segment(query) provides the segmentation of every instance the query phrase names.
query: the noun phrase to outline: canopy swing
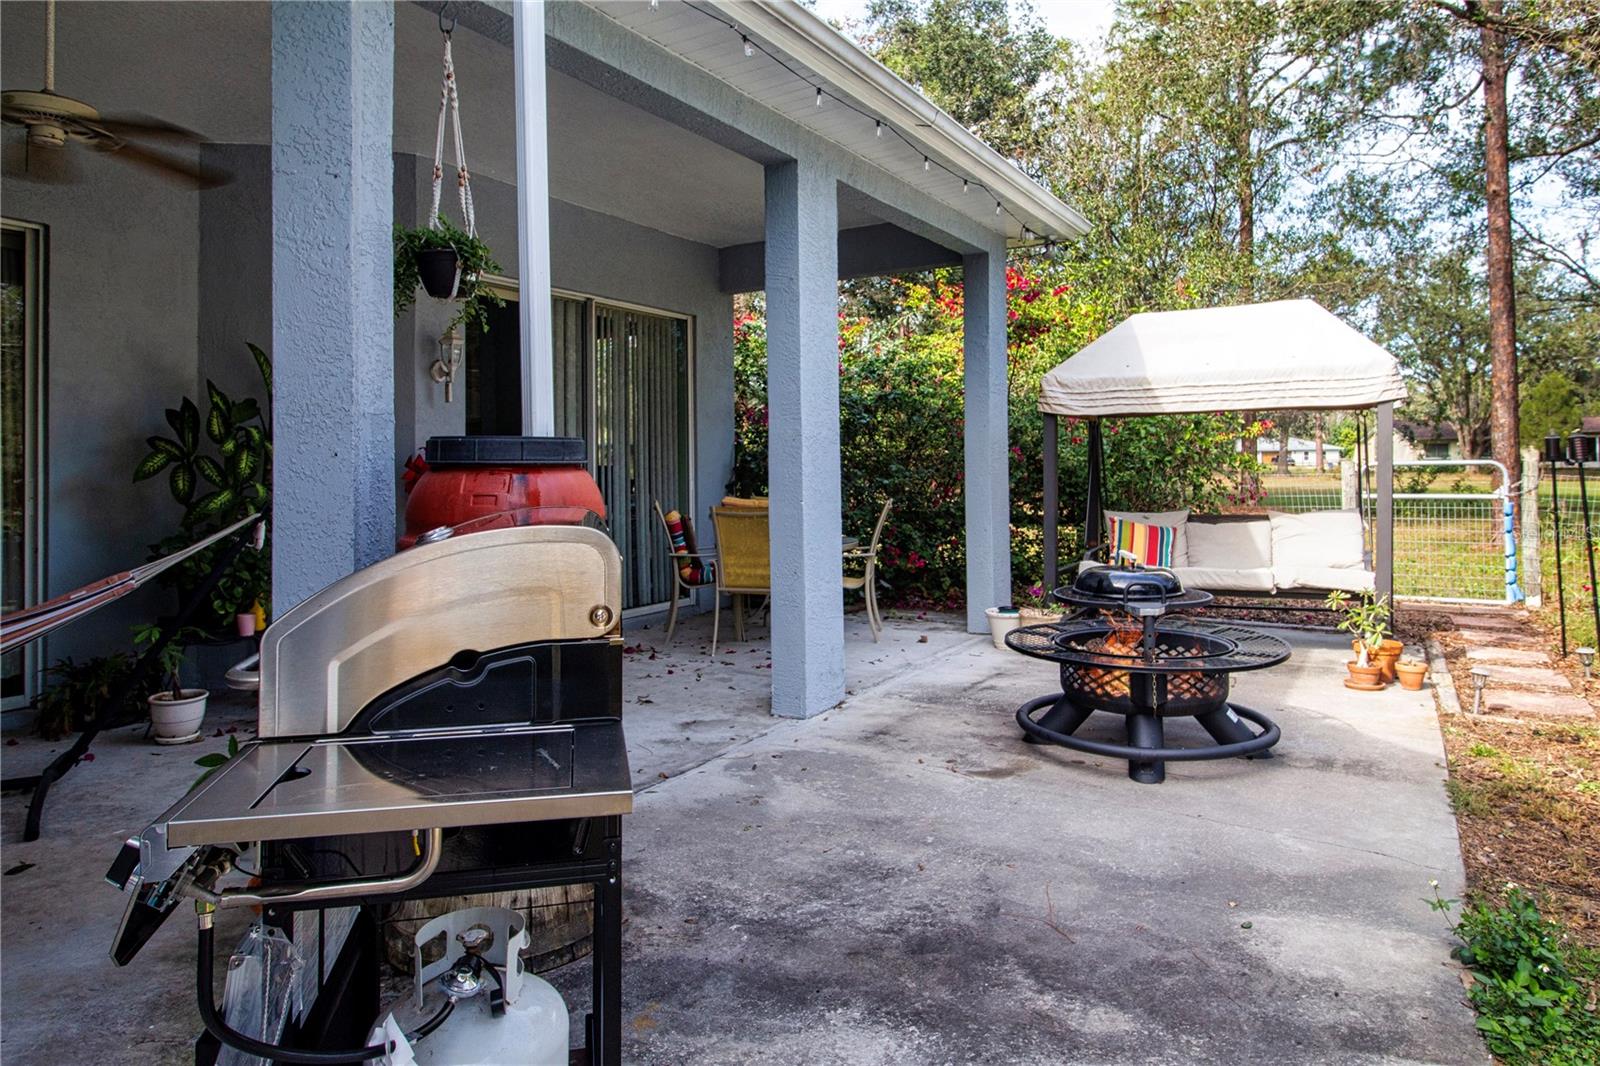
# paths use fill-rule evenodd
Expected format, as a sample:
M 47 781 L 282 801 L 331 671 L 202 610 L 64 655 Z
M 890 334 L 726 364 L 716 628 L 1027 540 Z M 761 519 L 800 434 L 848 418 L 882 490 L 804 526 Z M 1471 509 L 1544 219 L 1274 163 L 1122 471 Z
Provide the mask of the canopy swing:
M 1059 586 L 1059 418 L 1070 417 L 1087 421 L 1088 464 L 1085 509 L 1085 542 L 1103 534 L 1105 520 L 1103 419 L 1110 418 L 1237 411 L 1377 410 L 1375 507 L 1370 574 L 1339 573 L 1338 564 L 1302 566 L 1298 577 L 1281 567 L 1238 571 L 1249 578 L 1246 588 L 1216 587 L 1227 595 L 1319 594 L 1329 588 L 1370 588 L 1393 603 L 1393 405 L 1406 397 L 1404 383 L 1394 356 L 1312 300 L 1301 299 L 1228 307 L 1135 314 L 1044 375 L 1038 407 L 1044 417 L 1044 555 L 1046 588 Z M 1356 520 L 1361 522 L 1363 492 L 1358 481 Z M 1303 557 L 1309 542 L 1302 536 L 1296 547 Z M 1366 455 L 1359 456 L 1358 476 L 1364 476 Z

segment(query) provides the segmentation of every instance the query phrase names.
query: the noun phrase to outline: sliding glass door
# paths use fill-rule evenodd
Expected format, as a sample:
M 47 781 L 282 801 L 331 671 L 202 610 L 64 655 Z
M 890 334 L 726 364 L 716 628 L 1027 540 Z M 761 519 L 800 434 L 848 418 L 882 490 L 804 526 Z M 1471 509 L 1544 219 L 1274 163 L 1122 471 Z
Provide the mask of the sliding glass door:
M 4 613 L 37 602 L 41 591 L 41 514 L 39 506 L 42 451 L 43 334 L 42 330 L 43 230 L 39 227 L 7 220 L 0 224 L 0 565 L 0 596 Z M 7 709 L 26 705 L 34 694 L 38 671 L 37 644 L 13 651 L 0 659 L 0 705 Z

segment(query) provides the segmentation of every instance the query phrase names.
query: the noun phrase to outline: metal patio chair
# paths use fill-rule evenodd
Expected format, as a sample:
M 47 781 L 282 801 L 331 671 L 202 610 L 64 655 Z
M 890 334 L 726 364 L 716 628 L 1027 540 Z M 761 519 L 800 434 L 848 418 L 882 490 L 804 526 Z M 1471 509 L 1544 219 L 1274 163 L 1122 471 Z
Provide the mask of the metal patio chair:
M 859 574 L 844 573 L 842 580 L 844 591 L 863 590 L 869 623 L 872 630 L 874 642 L 879 641 L 883 626 L 877 602 L 875 577 L 877 561 L 883 530 L 892 506 L 892 499 L 886 499 L 876 523 L 869 545 L 865 547 L 857 545 L 843 549 L 843 562 L 848 567 L 857 563 L 862 564 L 862 570 Z
M 770 541 L 767 509 L 720 507 L 711 510 L 718 548 L 718 564 L 716 568 L 717 591 L 712 646 L 715 652 L 720 623 L 720 599 L 724 592 L 733 595 L 735 640 L 744 641 L 744 598 L 749 595 L 771 596 Z
M 680 550 L 673 537 L 669 523 L 659 501 L 652 503 L 672 557 L 672 570 L 674 586 L 669 612 L 667 629 L 664 644 L 670 645 L 674 634 L 680 602 L 685 593 L 714 584 L 714 576 L 704 577 L 698 581 L 692 580 L 692 568 L 689 577 L 683 572 L 697 562 L 714 574 L 717 568 L 717 553 L 700 551 Z M 687 535 L 693 535 L 686 521 L 684 529 Z

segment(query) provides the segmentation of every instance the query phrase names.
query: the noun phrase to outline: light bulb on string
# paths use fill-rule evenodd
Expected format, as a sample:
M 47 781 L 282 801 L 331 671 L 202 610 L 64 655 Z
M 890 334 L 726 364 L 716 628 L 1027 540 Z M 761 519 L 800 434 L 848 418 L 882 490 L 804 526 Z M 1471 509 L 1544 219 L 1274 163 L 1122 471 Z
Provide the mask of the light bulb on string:
M 924 171 L 927 172 L 930 170 L 930 160 L 926 155 L 923 160 L 924 164 Z
M 1002 212 L 1002 205 L 1000 201 L 996 201 L 995 213 L 998 217 Z
M 823 106 L 823 91 L 820 87 L 816 89 L 815 100 L 815 106 L 819 108 Z
M 883 129 L 881 121 L 875 120 L 875 136 L 881 137 Z
M 968 179 L 963 178 L 962 187 L 963 195 L 969 191 L 969 183 Z
M 754 53 L 754 47 L 749 38 L 746 36 L 742 38 L 743 48 L 743 52 L 746 57 L 753 57 Z

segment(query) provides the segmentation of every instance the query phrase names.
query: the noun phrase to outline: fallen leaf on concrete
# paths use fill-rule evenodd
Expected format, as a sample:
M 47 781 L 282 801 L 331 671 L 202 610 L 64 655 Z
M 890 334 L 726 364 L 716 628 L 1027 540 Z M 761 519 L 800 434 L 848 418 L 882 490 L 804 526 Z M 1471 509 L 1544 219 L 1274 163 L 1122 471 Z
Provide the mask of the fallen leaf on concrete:
M 926 634 L 919 636 L 917 642 L 923 644 L 928 643 L 928 638 Z

